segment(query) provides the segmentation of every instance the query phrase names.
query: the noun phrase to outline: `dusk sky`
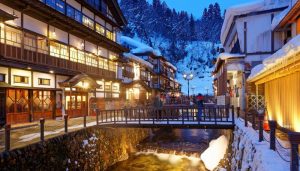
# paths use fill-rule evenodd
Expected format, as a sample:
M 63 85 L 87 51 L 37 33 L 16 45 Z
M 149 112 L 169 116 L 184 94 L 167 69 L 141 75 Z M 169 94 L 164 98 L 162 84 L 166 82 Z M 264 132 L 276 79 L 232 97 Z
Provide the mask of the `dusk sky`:
M 169 7 L 174 8 L 178 11 L 179 11 L 183 10 L 193 14 L 196 18 L 199 18 L 202 14 L 204 8 L 209 6 L 210 3 L 214 3 L 217 2 L 220 4 L 222 11 L 231 6 L 254 1 L 256 0 L 162 0 L 160 1 L 165 1 L 168 5 Z M 152 0 L 146 0 L 148 1 L 152 3 Z

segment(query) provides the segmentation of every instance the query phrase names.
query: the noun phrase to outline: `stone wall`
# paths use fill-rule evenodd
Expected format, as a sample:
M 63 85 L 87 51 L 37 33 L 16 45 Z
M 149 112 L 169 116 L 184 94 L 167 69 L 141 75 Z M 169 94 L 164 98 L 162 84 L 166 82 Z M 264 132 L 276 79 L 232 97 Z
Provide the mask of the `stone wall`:
M 269 149 L 269 143 L 265 141 L 261 142 L 258 141 L 258 132 L 250 127 L 245 127 L 244 122 L 237 118 L 236 122 L 236 126 L 234 132 L 234 137 L 232 145 L 231 168 L 232 171 L 271 171 L 269 170 L 278 171 L 284 171 L 289 170 L 289 163 L 282 160 L 276 152 Z
M 5 152 L 0 155 L 0 170 L 53 170 L 57 171 L 62 170 L 105 170 L 110 166 L 119 161 L 127 159 L 128 153 L 133 152 L 137 144 L 149 135 L 149 129 L 143 129 L 107 128 L 100 128 L 96 126 L 70 133 L 44 141 L 46 142 L 33 144 L 24 148 L 17 149 L 9 152 Z

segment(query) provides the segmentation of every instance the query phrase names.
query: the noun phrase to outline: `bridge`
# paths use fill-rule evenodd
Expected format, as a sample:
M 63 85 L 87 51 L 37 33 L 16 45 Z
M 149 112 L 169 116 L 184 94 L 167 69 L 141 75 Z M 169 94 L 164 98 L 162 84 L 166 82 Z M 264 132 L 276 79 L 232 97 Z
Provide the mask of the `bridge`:
M 214 105 L 212 106 L 207 106 L 200 108 L 189 106 L 172 106 L 160 108 L 146 107 L 136 108 L 132 108 L 116 110 L 97 110 L 96 115 L 96 121 L 97 125 L 102 126 L 125 127 L 150 128 L 183 128 L 206 129 L 234 129 L 235 124 L 234 115 L 234 108 L 227 106 L 218 106 Z

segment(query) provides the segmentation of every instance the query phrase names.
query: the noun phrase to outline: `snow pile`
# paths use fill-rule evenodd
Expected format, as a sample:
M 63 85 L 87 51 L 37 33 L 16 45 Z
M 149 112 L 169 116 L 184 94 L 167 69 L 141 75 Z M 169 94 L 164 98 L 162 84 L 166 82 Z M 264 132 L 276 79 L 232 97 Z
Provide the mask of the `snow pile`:
M 176 67 L 172 64 L 170 62 L 166 62 L 166 65 L 170 66 L 170 67 L 176 71 L 177 71 L 177 67 Z
M 218 166 L 219 162 L 223 159 L 227 149 L 229 143 L 227 138 L 223 135 L 218 138 L 218 139 L 210 141 L 209 148 L 204 151 L 201 155 L 201 159 L 204 163 L 205 167 L 209 170 L 213 170 Z
M 230 29 L 231 25 L 233 22 L 235 16 L 246 14 L 254 12 L 279 8 L 288 6 L 288 5 L 290 1 L 288 0 L 260 0 L 252 2 L 251 2 L 235 6 L 228 8 L 226 12 L 224 21 L 221 32 L 221 41 L 224 45 L 226 38 L 226 37 Z
M 249 170 L 270 171 L 268 170 L 279 171 L 284 171 L 289 170 L 289 163 L 282 160 L 276 152 L 269 149 L 269 145 L 266 141 L 262 142 L 258 142 L 258 134 L 255 130 L 250 127 L 244 127 L 244 122 L 240 120 L 236 120 L 236 127 L 234 133 L 234 141 L 232 145 L 232 150 L 233 148 L 232 154 L 231 169 L 232 171 Z
M 155 49 L 154 49 L 151 47 L 145 44 L 131 38 L 126 36 L 121 36 L 120 41 L 123 45 L 125 43 L 131 46 L 136 47 L 130 51 L 132 52 L 130 53 L 137 54 L 150 53 L 148 52 L 152 53 L 157 56 L 161 56 L 161 52 L 159 50 Z
M 123 55 L 128 58 L 145 66 L 151 69 L 153 69 L 153 65 L 150 63 L 144 60 L 143 59 L 136 56 L 130 53 L 124 53 Z
M 280 63 L 289 59 L 298 53 L 300 53 L 300 35 L 299 35 L 295 37 L 282 47 L 282 48 L 272 55 L 264 60 L 262 65 L 259 65 L 257 66 L 252 69 L 251 74 L 248 78 L 248 80 L 250 80 L 254 78 L 268 70 L 272 67 Z

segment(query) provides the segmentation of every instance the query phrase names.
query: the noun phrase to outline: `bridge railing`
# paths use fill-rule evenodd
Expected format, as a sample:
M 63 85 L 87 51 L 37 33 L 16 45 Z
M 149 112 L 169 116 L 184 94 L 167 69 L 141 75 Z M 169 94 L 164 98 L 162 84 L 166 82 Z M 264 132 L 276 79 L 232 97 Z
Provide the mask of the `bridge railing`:
M 149 107 L 132 108 L 113 110 L 98 110 L 96 116 L 97 124 L 108 123 L 115 123 L 115 124 L 119 123 L 128 124 L 128 123 L 143 124 L 147 123 L 148 124 L 152 123 L 153 124 L 160 123 L 164 122 L 164 124 L 169 124 L 181 122 L 181 124 L 194 122 L 201 124 L 201 123 L 214 124 L 226 123 L 230 124 L 234 124 L 234 111 L 232 107 L 228 106 L 219 106 L 213 105 L 215 106 L 205 106 L 200 108 L 193 106 L 171 106 L 159 108 Z

